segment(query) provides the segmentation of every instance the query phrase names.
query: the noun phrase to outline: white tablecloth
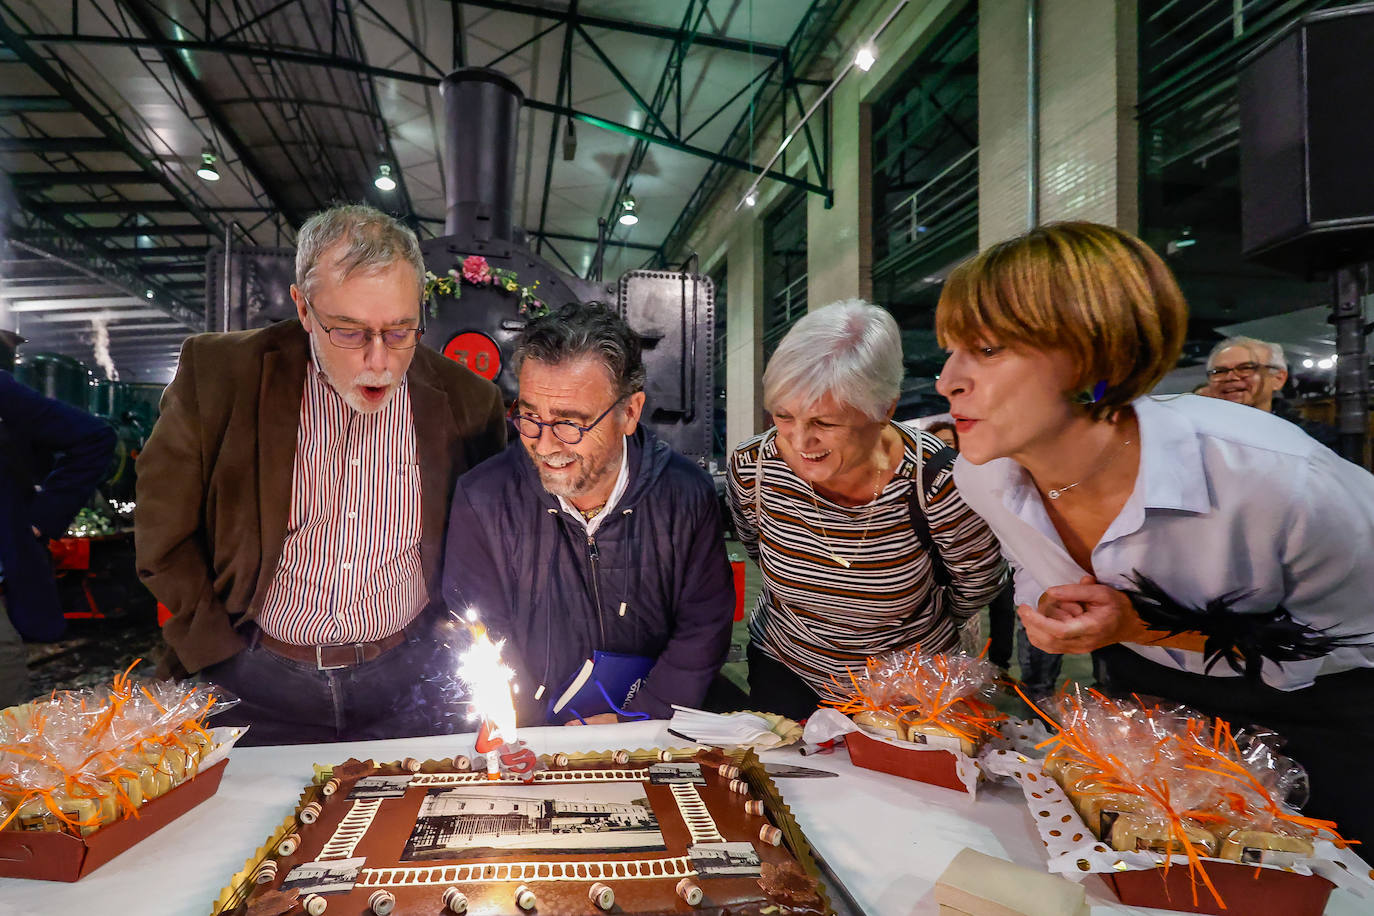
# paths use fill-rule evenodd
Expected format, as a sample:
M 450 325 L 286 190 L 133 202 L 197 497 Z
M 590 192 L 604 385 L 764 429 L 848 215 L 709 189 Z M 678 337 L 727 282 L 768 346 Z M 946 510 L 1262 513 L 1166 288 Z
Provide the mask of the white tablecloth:
M 315 763 L 333 764 L 351 757 L 389 761 L 411 756 L 423 759 L 472 753 L 472 735 L 343 744 L 234 749 L 217 795 L 75 884 L 0 879 L 0 914 L 19 916 L 54 913 L 76 916 L 207 916 L 220 890 L 281 821 L 291 814 Z M 1043 850 L 1018 787 L 991 785 L 981 790 L 976 801 L 956 792 L 853 767 L 845 751 L 807 757 L 788 749 L 763 754 L 765 761 L 786 762 L 839 773 L 839 778 L 791 778 L 777 780 L 781 793 L 813 845 L 868 916 L 938 913 L 932 894 L 935 881 L 956 853 L 966 846 L 1037 869 L 1044 868 Z M 684 746 L 666 732 L 666 721 L 605 726 L 523 729 L 519 733 L 538 754 L 562 751 Z M 1093 915 L 1164 913 L 1119 905 L 1098 877 L 1086 879 Z M 1326 911 L 1328 916 L 1369 914 L 1371 904 L 1337 888 Z

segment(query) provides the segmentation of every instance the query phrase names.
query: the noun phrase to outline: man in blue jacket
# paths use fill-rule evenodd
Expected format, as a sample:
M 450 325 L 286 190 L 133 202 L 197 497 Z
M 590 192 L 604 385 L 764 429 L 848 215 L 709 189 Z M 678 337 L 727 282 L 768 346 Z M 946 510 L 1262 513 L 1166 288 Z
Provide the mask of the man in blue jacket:
M 514 360 L 519 389 L 513 420 L 521 439 L 459 479 L 453 498 L 443 588 L 451 611 L 472 609 L 495 637 L 507 639 L 503 655 L 516 671 L 518 724 L 614 722 L 625 716 L 668 718 L 673 704 L 700 705 L 727 655 L 735 597 L 714 488 L 708 474 L 640 426 L 645 376 L 639 339 L 622 319 L 600 305 L 570 304 L 525 326 Z M 556 710 L 560 697 L 579 697 Z
M 66 625 L 48 555 L 47 540 L 60 536 L 109 469 L 117 438 L 111 426 L 87 413 L 48 398 L 16 381 L 9 372 L 0 371 L 0 708 L 26 702 L 30 697 L 23 640 L 52 641 L 61 637 Z

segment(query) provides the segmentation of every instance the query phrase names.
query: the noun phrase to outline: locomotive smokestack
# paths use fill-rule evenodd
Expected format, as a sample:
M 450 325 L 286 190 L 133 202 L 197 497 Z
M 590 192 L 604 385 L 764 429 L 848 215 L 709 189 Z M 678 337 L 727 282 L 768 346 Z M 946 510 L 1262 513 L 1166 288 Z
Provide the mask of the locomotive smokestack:
M 482 68 L 464 68 L 449 73 L 441 83 L 445 114 L 445 142 L 443 148 L 443 165 L 446 184 L 446 235 L 471 237 L 486 240 L 513 241 L 513 208 L 518 120 L 524 94 L 515 83 L 498 71 Z

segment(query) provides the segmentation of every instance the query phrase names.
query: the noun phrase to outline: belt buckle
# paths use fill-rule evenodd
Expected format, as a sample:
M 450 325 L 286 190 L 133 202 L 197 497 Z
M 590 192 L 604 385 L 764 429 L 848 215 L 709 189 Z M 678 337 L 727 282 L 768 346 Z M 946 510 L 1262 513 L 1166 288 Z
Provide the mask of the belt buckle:
M 327 666 L 323 664 L 322 650 L 325 648 L 331 648 L 337 646 L 342 646 L 348 644 L 332 644 L 325 646 L 316 644 L 315 649 L 317 670 L 323 671 L 338 670 L 353 666 L 349 664 L 333 665 Z M 355 654 L 355 659 L 353 665 L 360 664 L 363 660 L 363 644 L 357 643 L 352 644 Z

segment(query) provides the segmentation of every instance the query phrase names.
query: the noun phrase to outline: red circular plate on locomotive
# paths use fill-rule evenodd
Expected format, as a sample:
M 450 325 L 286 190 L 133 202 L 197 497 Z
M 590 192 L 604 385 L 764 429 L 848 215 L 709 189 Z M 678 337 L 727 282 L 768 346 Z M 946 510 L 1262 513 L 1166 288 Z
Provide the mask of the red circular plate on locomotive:
M 501 354 L 496 342 L 486 334 L 475 331 L 467 331 L 455 335 L 443 348 L 443 354 L 477 374 L 489 380 L 495 380 L 501 370 Z

